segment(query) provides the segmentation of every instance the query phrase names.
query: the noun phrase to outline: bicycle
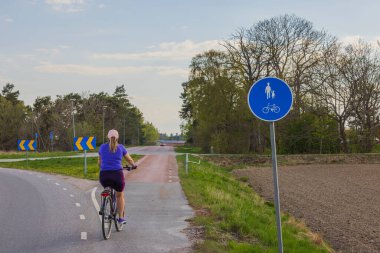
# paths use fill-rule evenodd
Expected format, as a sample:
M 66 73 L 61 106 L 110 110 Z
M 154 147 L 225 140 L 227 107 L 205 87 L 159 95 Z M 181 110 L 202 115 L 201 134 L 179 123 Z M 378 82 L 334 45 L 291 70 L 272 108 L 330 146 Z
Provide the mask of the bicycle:
M 274 104 L 270 105 L 269 102 L 267 106 L 262 108 L 262 112 L 266 114 L 270 112 L 269 111 L 276 113 L 279 113 L 280 109 L 279 107 Z
M 101 193 L 101 208 L 98 214 L 102 216 L 101 221 L 102 219 L 102 231 L 104 239 L 106 240 L 110 238 L 112 227 L 112 220 L 115 224 L 115 227 L 117 232 L 118 232 L 122 231 L 124 224 L 118 222 L 119 217 L 119 213 L 117 209 L 116 202 L 116 194 L 114 189 L 110 187 L 105 187 L 103 191 Z M 137 166 L 127 166 L 122 168 L 126 170 L 130 171 L 137 168 Z

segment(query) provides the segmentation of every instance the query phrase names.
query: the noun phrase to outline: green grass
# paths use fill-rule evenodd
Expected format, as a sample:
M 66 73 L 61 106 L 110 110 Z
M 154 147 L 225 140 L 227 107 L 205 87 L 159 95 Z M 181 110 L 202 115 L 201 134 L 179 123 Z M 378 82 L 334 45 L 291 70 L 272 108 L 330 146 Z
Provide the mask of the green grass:
M 0 163 L 0 167 L 7 168 L 14 168 L 41 172 L 53 174 L 57 174 L 69 176 L 79 178 L 83 178 L 93 180 L 98 180 L 99 172 L 99 168 L 97 163 L 98 159 L 97 157 L 87 157 L 87 175 L 84 175 L 84 158 L 57 158 L 45 160 L 40 160 L 28 161 L 28 163 L 25 161 L 18 162 Z M 142 157 L 137 155 L 132 155 L 132 157 L 135 161 Z
M 175 148 L 175 152 L 180 153 L 187 153 L 198 154 L 202 153 L 202 151 L 200 147 L 186 146 L 179 146 Z
M 184 191 L 191 205 L 197 210 L 202 210 L 201 215 L 197 215 L 192 221 L 195 226 L 201 226 L 205 228 L 204 241 L 196 245 L 196 252 L 209 253 L 220 253 L 229 252 L 233 253 L 256 252 L 278 252 L 277 243 L 277 234 L 275 218 L 275 210 L 272 203 L 267 203 L 250 188 L 245 180 L 239 181 L 232 176 L 230 168 L 220 167 L 204 161 L 199 164 L 189 164 L 189 175 L 185 174 L 183 163 L 184 161 L 184 156 L 178 156 L 177 158 L 180 170 L 179 173 Z M 330 252 L 328 246 L 317 236 L 313 234 L 304 226 L 293 218 L 287 215 L 282 215 L 284 252 L 302 252 L 306 253 L 319 252 Z
M 40 152 L 28 151 L 28 157 L 30 158 L 49 157 L 71 156 L 75 155 L 79 155 L 83 154 L 83 151 L 79 152 L 73 151 L 66 152 L 62 151 L 54 152 Z M 0 153 L 0 159 L 11 159 L 26 158 L 26 152 L 24 151 L 20 151 L 18 152 L 12 152 L 4 153 Z M 87 151 L 90 152 L 95 152 L 93 151 Z
M 380 153 L 380 144 L 375 144 L 371 152 L 372 153 Z

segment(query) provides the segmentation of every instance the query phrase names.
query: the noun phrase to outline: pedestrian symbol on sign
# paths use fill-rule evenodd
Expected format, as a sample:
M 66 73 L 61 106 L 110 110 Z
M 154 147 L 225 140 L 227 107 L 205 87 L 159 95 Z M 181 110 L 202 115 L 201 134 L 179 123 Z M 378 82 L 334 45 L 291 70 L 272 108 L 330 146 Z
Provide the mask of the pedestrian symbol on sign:
M 265 92 L 267 96 L 267 99 L 270 99 L 271 91 L 270 83 L 268 81 L 266 88 L 265 87 Z

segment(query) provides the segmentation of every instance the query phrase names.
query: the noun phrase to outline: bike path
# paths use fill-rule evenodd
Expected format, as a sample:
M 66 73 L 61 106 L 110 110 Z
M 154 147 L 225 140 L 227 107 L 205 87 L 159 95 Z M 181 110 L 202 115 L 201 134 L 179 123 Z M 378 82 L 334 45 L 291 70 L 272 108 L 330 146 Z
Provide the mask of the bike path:
M 178 169 L 173 150 L 168 147 L 165 155 L 149 155 L 139 161 L 139 165 L 138 169 L 131 172 L 126 172 L 126 185 L 125 194 L 127 223 L 122 232 L 116 232 L 114 228 L 109 240 L 114 242 L 112 250 L 117 250 L 120 248 L 128 252 L 156 253 L 161 252 L 190 252 L 191 244 L 183 230 L 189 226 L 187 220 L 194 215 L 192 208 L 189 206 L 178 179 Z M 100 193 L 103 187 L 99 186 L 93 189 L 96 203 L 100 204 Z M 156 154 L 163 150 L 158 147 L 147 147 L 144 152 L 150 152 Z M 100 230 L 100 219 L 99 222 L 98 220 Z

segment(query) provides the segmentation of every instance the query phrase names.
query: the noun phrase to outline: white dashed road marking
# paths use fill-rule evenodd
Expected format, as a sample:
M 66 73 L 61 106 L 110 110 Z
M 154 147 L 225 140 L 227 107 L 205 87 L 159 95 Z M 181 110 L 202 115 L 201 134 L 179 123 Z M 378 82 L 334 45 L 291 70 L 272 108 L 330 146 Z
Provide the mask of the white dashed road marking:
M 68 190 L 66 189 L 68 188 L 63 188 L 64 191 Z
M 85 220 L 85 215 L 81 214 L 80 217 L 81 220 Z
M 70 194 L 70 197 L 74 197 L 74 195 L 72 194 Z
M 81 232 L 81 240 L 87 240 L 87 232 Z
M 78 203 L 74 204 L 78 207 L 80 207 L 80 203 Z
M 56 182 L 55 185 L 59 186 L 60 184 Z

